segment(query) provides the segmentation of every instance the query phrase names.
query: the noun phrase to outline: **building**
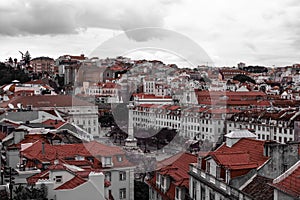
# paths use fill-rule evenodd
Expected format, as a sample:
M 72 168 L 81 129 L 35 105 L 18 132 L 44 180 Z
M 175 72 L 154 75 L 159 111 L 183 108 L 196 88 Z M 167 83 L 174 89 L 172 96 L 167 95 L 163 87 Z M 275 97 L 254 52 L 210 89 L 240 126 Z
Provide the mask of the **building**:
M 53 58 L 45 57 L 36 57 L 38 58 L 33 58 L 30 62 L 31 65 L 33 69 L 33 72 L 38 73 L 43 73 L 54 74 L 58 72 L 58 68 L 55 64 L 55 62 Z
M 247 174 L 252 170 L 259 168 L 268 160 L 268 156 L 264 156 L 264 143 L 265 142 L 253 139 L 257 136 L 249 132 L 239 136 L 235 134 L 231 134 L 227 135 L 226 143 L 225 143 L 216 150 L 203 157 L 199 157 L 198 164 L 190 164 L 190 197 L 193 199 L 213 200 L 218 199 L 252 199 L 249 195 L 242 191 L 236 186 L 234 186 L 234 181 Z M 239 184 L 243 183 L 241 180 Z
M 203 155 L 199 155 L 198 162 L 190 165 L 190 197 L 193 199 L 240 199 L 247 200 L 253 199 L 258 200 L 262 199 L 271 200 L 276 196 L 273 189 L 270 185 L 275 178 L 286 171 L 298 161 L 299 157 L 299 143 L 282 144 L 271 141 L 265 141 L 257 140 L 255 134 L 249 131 L 236 131 L 225 135 L 226 141 L 215 150 Z
M 79 56 L 67 55 L 61 56 L 55 61 L 57 66 L 58 66 L 58 74 L 63 77 L 64 77 L 64 83 L 65 85 L 69 84 L 73 85 L 75 83 L 75 79 L 77 75 L 78 71 L 81 66 L 81 62 L 85 60 L 86 58 L 83 53 Z
M 105 181 L 105 177 L 103 173 L 94 171 L 90 169 L 85 169 L 78 167 L 74 165 L 69 165 L 59 160 L 55 160 L 55 164 L 51 165 L 48 169 L 44 171 L 27 178 L 28 185 L 30 186 L 35 185 L 35 187 L 40 188 L 43 183 L 47 189 L 47 198 L 50 199 L 64 200 L 73 199 L 104 200 L 109 198 L 108 193 L 106 189 L 110 184 L 109 182 Z
M 147 129 L 152 128 L 156 130 L 159 130 L 163 128 L 175 129 L 183 137 L 192 139 L 195 138 L 202 140 L 206 140 L 211 142 L 215 144 L 224 131 L 225 121 L 227 117 L 231 117 L 232 114 L 239 112 L 238 110 L 227 108 L 220 107 L 198 106 L 189 107 L 176 105 L 169 105 L 147 104 L 142 104 L 133 107 L 129 110 L 132 112 L 133 119 L 132 122 L 134 128 Z
M 83 95 L 90 96 L 95 96 L 97 101 L 101 103 L 120 103 L 122 102 L 122 98 L 120 95 L 120 85 L 116 83 L 112 82 L 105 82 L 107 83 L 100 82 L 96 84 L 91 84 L 88 82 L 84 82 L 83 85 Z
M 296 163 L 284 173 L 279 176 L 275 179 L 273 181 L 271 185 L 272 186 L 274 187 L 274 200 L 281 200 L 279 199 L 290 200 L 299 199 L 300 197 L 300 182 L 299 178 L 300 174 L 300 160 Z
M 53 110 L 53 108 L 62 114 L 63 118 L 67 121 L 76 125 L 80 127 L 89 133 L 93 134 L 95 136 L 99 136 L 98 112 L 98 108 L 93 104 L 68 95 L 53 95 L 47 96 L 43 95 L 41 96 L 25 96 L 13 98 L 12 100 L 2 103 L 1 106 L 5 108 L 10 107 L 7 105 L 13 105 L 16 109 L 20 105 L 26 110 Z
M 242 74 L 243 75 L 249 75 L 250 73 L 239 69 L 229 68 L 223 68 L 219 70 L 219 74 L 218 76 L 219 80 L 225 80 L 232 79 L 234 76 Z
M 257 135 L 257 139 L 262 140 L 272 140 L 276 141 L 280 143 L 285 143 L 289 141 L 299 141 L 298 137 L 295 133 L 295 126 L 294 122 L 297 122 L 299 118 L 299 113 L 298 109 L 294 108 L 284 109 L 277 109 L 273 109 L 255 110 L 248 110 L 238 113 L 237 113 L 227 120 L 226 125 L 226 131 L 228 132 L 236 130 L 240 130 L 247 129 L 254 131 Z
M 110 146 L 93 141 L 88 143 L 53 145 L 41 141 L 37 141 L 28 145 L 25 149 L 20 152 L 22 162 L 21 165 L 24 166 L 25 171 L 33 169 L 39 169 L 43 172 L 48 170 L 52 166 L 56 164 L 57 160 L 67 167 L 71 168 L 79 173 L 84 173 L 80 171 L 92 170 L 101 171 L 104 175 L 106 182 L 110 183 L 106 188 L 106 196 L 111 196 L 115 199 L 120 199 L 129 200 L 133 199 L 134 193 L 134 165 L 127 159 L 124 151 L 120 147 Z M 59 178 L 65 183 L 75 177 L 70 177 L 70 174 L 66 174 L 67 178 L 61 177 Z M 56 184 L 53 189 L 60 190 L 64 190 L 63 186 Z M 87 195 L 87 191 L 85 191 L 85 195 Z M 84 169 L 86 170 L 81 170 L 80 168 Z M 62 192 L 62 197 L 64 192 Z
M 154 171 L 154 176 L 147 181 L 149 188 L 149 200 L 172 200 L 170 199 L 178 200 L 182 200 L 187 199 L 189 192 L 189 177 L 188 173 L 189 163 L 197 161 L 197 156 L 189 153 L 182 152 L 177 154 L 158 163 L 158 168 Z

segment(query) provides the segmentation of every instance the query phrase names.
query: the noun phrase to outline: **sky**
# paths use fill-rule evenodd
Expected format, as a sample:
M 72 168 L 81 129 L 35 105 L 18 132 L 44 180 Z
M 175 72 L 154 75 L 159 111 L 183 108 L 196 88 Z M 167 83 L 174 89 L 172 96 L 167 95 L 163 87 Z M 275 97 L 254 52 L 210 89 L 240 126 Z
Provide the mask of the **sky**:
M 167 63 L 177 62 L 183 65 L 179 60 L 183 57 L 195 65 L 206 63 L 216 66 L 235 66 L 240 62 L 244 62 L 248 65 L 283 66 L 300 63 L 300 0 L 294 0 L 189 0 L 153 0 L 149 1 L 131 0 L 42 0 L 0 0 L 0 61 L 4 61 L 10 57 L 21 59 L 20 51 L 24 52 L 28 50 L 32 57 L 45 56 L 56 58 L 64 54 L 78 55 L 83 53 L 87 56 L 95 55 L 99 47 L 115 45 L 113 49 L 117 49 L 115 55 L 120 54 L 130 56 L 136 59 L 160 59 Z M 196 57 L 201 57 L 195 49 L 208 56 L 206 60 L 197 61 Z M 187 44 L 193 43 L 192 48 L 186 48 L 185 42 L 177 38 L 185 38 Z M 97 57 L 114 56 L 113 52 L 102 54 Z M 142 28 L 143 32 L 131 32 Z M 122 41 L 115 39 L 122 35 Z M 141 49 L 129 49 L 137 46 Z M 153 44 L 157 45 L 149 51 Z M 120 53 L 120 49 L 127 50 Z M 152 27 L 156 29 L 146 29 Z M 163 44 L 160 49 L 159 44 Z M 193 58 L 189 55 L 193 53 Z

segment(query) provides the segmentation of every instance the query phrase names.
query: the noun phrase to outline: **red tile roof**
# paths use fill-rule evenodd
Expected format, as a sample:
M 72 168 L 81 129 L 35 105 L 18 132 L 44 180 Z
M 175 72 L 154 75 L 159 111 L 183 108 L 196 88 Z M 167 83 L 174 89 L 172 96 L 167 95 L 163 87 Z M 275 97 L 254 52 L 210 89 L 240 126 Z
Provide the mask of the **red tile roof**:
M 298 198 L 300 197 L 300 161 L 298 161 L 298 162 L 283 174 L 274 180 L 272 186 L 279 190 L 292 196 Z
M 23 83 L 25 84 L 37 84 L 42 85 L 46 84 L 43 80 L 39 79 L 40 80 L 34 80 Z
M 65 183 L 56 188 L 55 190 L 64 190 L 73 189 L 81 185 L 87 181 L 83 179 L 78 176 L 73 176 L 75 177 Z
M 11 149 L 16 149 L 14 148 L 21 149 L 21 145 L 23 144 L 32 143 L 36 143 L 37 141 L 42 142 L 48 143 L 49 145 L 49 142 L 47 138 L 46 139 L 46 135 L 40 134 L 28 134 L 24 136 L 24 139 L 19 142 L 20 143 L 10 145 L 8 148 Z
M 210 156 L 220 165 L 229 169 L 234 170 L 253 169 L 258 167 L 264 164 L 269 158 L 263 155 L 265 141 L 263 141 L 247 138 L 242 138 L 236 143 L 231 147 L 228 147 L 225 143 L 216 150 L 214 152 L 210 152 L 207 158 Z M 234 178 L 233 175 L 232 178 Z
M 42 123 L 42 124 L 49 125 L 53 126 L 56 130 L 57 129 L 66 123 L 67 122 L 65 122 L 58 120 L 49 119 L 43 122 Z
M 219 148 L 215 151 L 218 152 L 229 152 L 227 153 L 233 152 L 231 153 L 240 152 L 244 152 L 249 154 L 249 161 L 256 162 L 260 165 L 267 161 L 268 159 L 269 158 L 263 155 L 265 141 L 258 140 L 249 138 L 242 138 L 235 144 L 231 147 L 227 147 L 226 144 L 224 144 Z
M 221 153 L 215 152 L 217 153 L 212 153 L 210 154 L 215 160 L 218 163 L 227 168 L 234 169 L 245 169 L 254 168 L 258 167 L 258 164 L 255 162 L 251 162 L 250 160 L 250 156 L 248 153 L 242 152 L 219 152 Z
M 176 186 L 184 187 L 189 188 L 189 173 L 188 175 L 189 168 L 189 164 L 197 162 L 197 155 L 191 154 L 186 152 L 182 152 L 177 154 L 158 163 L 159 168 L 156 170 L 156 174 L 157 173 L 171 177 L 171 181 L 170 186 L 168 190 L 165 194 L 160 194 L 163 196 L 173 199 L 175 198 L 175 190 Z M 155 182 L 156 180 L 156 176 L 155 176 L 147 182 L 155 189 L 159 192 L 161 193 L 159 188 L 156 188 Z
M 267 200 L 273 200 L 274 198 L 274 189 L 268 184 L 272 182 L 272 179 L 267 178 L 262 176 L 257 175 L 242 191 L 246 193 L 252 197 L 253 199 L 260 200 L 260 199 Z
M 0 141 L 2 141 L 6 136 L 6 134 L 1 131 L 0 132 Z
M 46 170 L 45 170 L 40 173 L 34 175 L 27 178 L 25 179 L 27 179 L 27 183 L 30 184 L 35 184 L 37 181 L 42 180 L 48 180 L 49 178 L 49 172 L 50 170 L 48 169 Z
M 42 95 L 38 96 L 22 96 L 16 97 L 8 101 L 1 104 L 0 105 L 3 107 L 8 107 L 9 103 L 17 107 L 17 104 L 20 103 L 24 106 L 31 105 L 35 108 L 43 107 L 47 107 L 51 108 L 56 107 L 62 107 L 83 106 L 90 106 L 95 105 L 90 103 L 71 96 L 69 95 Z
M 44 144 L 45 154 L 42 153 L 42 141 L 36 141 L 33 145 L 27 148 L 21 152 L 22 156 L 23 156 L 30 160 L 48 161 L 52 163 L 55 159 L 59 158 L 63 160 L 69 158 L 73 158 L 76 156 L 90 157 L 105 156 L 112 156 L 113 167 L 128 167 L 134 165 L 125 157 L 125 153 L 122 148 L 115 146 L 110 146 L 93 141 L 88 143 L 67 144 L 61 145 L 51 145 L 47 143 Z M 117 156 L 123 156 L 123 160 L 119 163 Z M 82 162 L 78 162 L 78 164 L 82 165 Z M 90 167 L 94 164 L 90 163 Z M 102 167 L 100 166 L 93 166 L 96 167 Z

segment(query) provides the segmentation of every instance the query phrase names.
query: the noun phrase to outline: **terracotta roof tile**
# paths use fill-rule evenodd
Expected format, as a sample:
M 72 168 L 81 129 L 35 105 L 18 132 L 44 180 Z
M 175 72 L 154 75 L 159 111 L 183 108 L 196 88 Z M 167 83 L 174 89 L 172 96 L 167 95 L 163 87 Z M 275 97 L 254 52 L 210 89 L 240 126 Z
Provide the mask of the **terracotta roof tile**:
M 93 104 L 87 102 L 71 96 L 69 95 L 41 95 L 37 96 L 22 96 L 16 97 L 11 100 L 1 104 L 3 107 L 7 107 L 9 103 L 10 103 L 16 107 L 18 103 L 20 103 L 24 106 L 31 105 L 35 108 L 43 107 L 47 107 L 51 108 L 56 107 L 62 107 L 83 106 L 93 106 Z
M 277 189 L 291 195 L 292 196 L 299 198 L 300 196 L 300 161 L 297 162 L 297 163 L 282 175 L 279 177 L 277 179 L 281 178 L 281 181 L 280 179 L 278 183 L 275 178 L 275 180 L 273 181 L 276 182 L 271 185 L 273 186 Z M 295 169 L 291 169 L 294 167 L 295 167 Z M 283 176 L 283 178 L 280 177 Z
M 246 193 L 251 196 L 254 200 L 262 200 L 260 199 L 267 200 L 273 200 L 274 196 L 274 189 L 268 184 L 272 182 L 272 179 L 267 178 L 262 176 L 257 175 L 242 191 Z
M 162 194 L 162 195 L 171 199 L 175 199 L 175 190 L 176 186 L 182 186 L 187 188 L 188 190 L 189 180 L 189 173 L 188 175 L 189 168 L 189 164 L 197 162 L 197 155 L 191 154 L 186 152 L 182 152 L 177 154 L 158 163 L 159 168 L 155 172 L 160 174 L 170 176 L 172 181 L 168 190 L 165 194 Z M 155 183 L 156 177 L 155 175 L 153 178 L 148 181 L 148 183 L 152 185 L 153 189 L 156 189 L 156 191 L 160 192 L 160 189 L 156 187 Z
M 73 189 L 81 185 L 87 181 L 83 179 L 78 176 L 73 176 L 75 177 L 65 183 L 54 189 L 57 190 L 64 190 Z
M 246 169 L 253 169 L 258 167 L 264 164 L 268 159 L 269 158 L 263 155 L 265 141 L 263 141 L 247 138 L 242 138 L 236 143 L 231 147 L 228 147 L 225 143 L 216 150 L 214 152 L 210 152 L 208 156 L 207 157 L 211 156 L 215 159 L 218 164 L 233 170 Z

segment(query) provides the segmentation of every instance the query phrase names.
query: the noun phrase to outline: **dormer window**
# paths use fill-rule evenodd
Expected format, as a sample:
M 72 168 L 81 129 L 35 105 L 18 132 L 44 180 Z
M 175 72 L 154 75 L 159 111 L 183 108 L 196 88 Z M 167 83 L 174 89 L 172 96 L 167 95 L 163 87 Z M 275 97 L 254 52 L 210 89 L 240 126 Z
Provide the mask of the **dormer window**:
M 110 157 L 102 157 L 102 166 L 105 167 L 111 167 L 112 165 L 112 158 Z
M 122 162 L 123 160 L 123 156 L 119 155 L 121 156 L 117 156 L 117 158 L 118 162 Z

